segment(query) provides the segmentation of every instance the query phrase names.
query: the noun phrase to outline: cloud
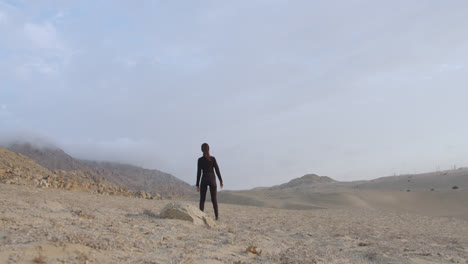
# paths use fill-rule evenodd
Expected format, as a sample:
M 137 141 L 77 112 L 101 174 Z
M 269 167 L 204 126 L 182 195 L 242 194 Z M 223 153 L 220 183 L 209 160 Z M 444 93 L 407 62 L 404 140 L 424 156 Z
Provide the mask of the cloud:
M 69 153 L 75 157 L 85 159 L 103 161 L 110 161 L 133 164 L 134 165 L 163 170 L 167 172 L 172 170 L 155 149 L 159 148 L 155 142 L 147 139 L 135 139 L 126 137 L 122 137 L 111 140 L 87 140 L 76 142 L 78 141 L 64 141 L 60 143 L 66 149 L 70 149 Z M 93 153 L 90 155 L 89 149 L 93 149 Z
M 28 143 L 35 146 L 39 148 L 58 148 L 54 140 L 44 135 L 40 134 L 35 131 L 29 131 L 23 130 L 25 131 L 0 131 L 0 146 L 8 147 L 10 145 L 16 143 Z
M 468 41 L 466 30 L 468 1 L 386 1 L 377 3 L 371 0 L 329 1 L 232 1 L 190 2 L 164 1 L 124 2 L 126 1 L 24 1 L 22 5 L 11 9 L 0 8 L 8 17 L 8 23 L 0 27 L 0 78 L 10 89 L 0 89 L 2 103 L 8 102 L 9 121 L 1 120 L 1 129 L 34 129 L 55 139 L 71 154 L 83 158 L 124 161 L 168 171 L 191 183 L 201 142 L 209 142 L 234 189 L 281 183 L 295 177 L 314 172 L 342 179 L 353 179 L 389 174 L 405 160 L 404 170 L 415 164 L 423 169 L 429 168 L 434 161 L 452 155 L 462 158 L 468 155 L 462 148 L 450 154 L 438 147 L 450 144 L 465 145 L 468 126 L 462 122 L 467 91 L 464 85 L 467 81 Z
M 7 23 L 7 19 L 8 19 L 6 14 L 1 11 L 0 12 L 0 25 L 5 24 Z
M 59 38 L 56 30 L 54 26 L 50 23 L 46 22 L 47 23 L 41 24 L 26 23 L 24 26 L 24 33 L 26 38 L 30 41 L 37 47 L 45 49 L 54 49 L 63 50 L 63 43 Z

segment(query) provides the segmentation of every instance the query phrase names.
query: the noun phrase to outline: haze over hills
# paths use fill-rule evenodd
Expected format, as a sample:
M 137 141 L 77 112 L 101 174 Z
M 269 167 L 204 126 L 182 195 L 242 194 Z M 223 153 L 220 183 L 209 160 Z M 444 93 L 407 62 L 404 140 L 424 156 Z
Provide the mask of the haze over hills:
M 90 169 L 87 165 L 75 159 L 66 153 L 62 150 L 50 144 L 43 146 L 38 146 L 34 144 L 26 142 L 15 142 L 10 144 L 6 144 L 5 147 L 11 151 L 22 154 L 30 158 L 35 161 L 42 166 L 50 170 L 63 170 L 67 171 L 78 170 L 85 171 Z
M 172 175 L 156 170 L 150 170 L 135 166 L 110 162 L 104 162 L 81 160 L 73 158 L 62 150 L 52 145 L 42 146 L 35 146 L 34 144 L 23 142 L 7 143 L 7 149 L 24 155 L 35 161 L 42 166 L 50 170 L 79 171 L 86 172 L 104 178 L 110 182 L 119 186 L 127 188 L 131 190 L 144 191 L 151 194 L 172 195 L 187 195 L 194 192 L 193 187 Z

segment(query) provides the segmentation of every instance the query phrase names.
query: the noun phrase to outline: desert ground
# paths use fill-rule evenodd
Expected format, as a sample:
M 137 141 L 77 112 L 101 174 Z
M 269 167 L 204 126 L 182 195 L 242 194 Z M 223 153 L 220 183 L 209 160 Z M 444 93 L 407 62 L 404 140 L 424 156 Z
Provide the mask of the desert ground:
M 433 200 L 447 199 L 435 205 L 435 211 L 450 203 L 459 203 L 443 212 L 431 212 L 431 200 L 424 204 L 423 200 L 432 194 L 398 192 L 393 198 L 388 193 L 375 200 L 372 191 L 368 192 L 314 195 L 309 194 L 307 201 L 289 193 L 281 192 L 270 194 L 270 199 L 265 199 L 265 194 L 227 192 L 223 199 L 248 204 L 255 198 L 258 206 L 220 203 L 220 220 L 214 228 L 198 226 L 186 221 L 160 218 L 159 213 L 170 200 L 152 200 L 81 192 L 14 185 L 0 184 L 0 263 L 422 263 L 468 263 L 468 224 L 465 204 L 456 199 L 467 198 L 467 192 L 462 189 L 449 194 L 439 193 Z M 213 218 L 212 205 L 208 200 L 205 212 Z M 185 201 L 196 206 L 197 202 L 192 199 Z M 418 206 L 428 208 L 412 212 Z M 349 201 L 345 205 L 337 201 Z
M 305 190 L 264 190 L 225 192 L 219 193 L 219 201 L 226 203 L 235 204 L 284 209 L 306 210 L 321 209 L 338 209 L 355 208 L 376 210 L 381 209 L 398 213 L 409 213 L 427 216 L 436 216 L 456 217 L 461 219 L 468 220 L 468 190 L 464 189 L 454 190 L 450 189 L 430 191 L 412 191 L 412 192 L 388 190 L 355 190 L 347 188 L 335 188 L 331 189 Z M 192 200 L 197 200 L 194 196 Z

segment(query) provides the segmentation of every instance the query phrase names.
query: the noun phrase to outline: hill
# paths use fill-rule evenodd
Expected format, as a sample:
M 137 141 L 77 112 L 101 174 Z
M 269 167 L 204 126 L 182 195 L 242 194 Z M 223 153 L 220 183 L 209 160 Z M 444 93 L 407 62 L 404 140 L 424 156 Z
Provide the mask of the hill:
M 331 183 L 335 183 L 336 181 L 326 176 L 319 176 L 315 174 L 308 174 L 298 178 L 296 178 L 284 184 L 278 185 L 272 187 L 268 189 L 304 189 L 313 188 L 317 187 L 324 186 Z
M 62 150 L 54 146 L 50 145 L 39 147 L 29 143 L 23 142 L 16 142 L 11 144 L 7 145 L 8 149 L 14 152 L 20 153 L 28 157 L 49 170 L 78 171 L 92 175 L 97 177 L 101 177 L 118 186 L 124 188 L 137 191 L 144 191 L 153 195 L 160 194 L 166 196 L 177 196 L 190 194 L 194 192 L 193 188 L 187 183 L 179 179 L 172 175 L 156 170 L 150 170 L 135 166 L 110 162 L 102 162 L 82 160 L 76 159 L 66 153 Z
M 0 147 L 0 183 L 20 185 L 59 189 L 87 191 L 104 194 L 117 194 L 127 196 L 141 196 L 145 198 L 152 198 L 145 193 L 140 193 L 128 190 L 111 183 L 102 177 L 93 174 L 85 171 L 71 171 L 57 170 L 51 171 L 43 167 L 24 155 L 10 151 L 4 148 Z
M 328 177 L 322 177 L 315 175 L 306 175 L 292 180 L 286 183 L 268 188 L 258 188 L 242 191 L 224 191 L 219 194 L 218 201 L 232 204 L 289 209 L 311 210 L 316 209 L 336 209 L 351 208 L 382 209 L 401 212 L 408 212 L 431 216 L 447 216 L 468 219 L 468 169 L 463 168 L 455 170 L 408 175 L 384 177 L 372 180 L 354 181 L 348 182 L 336 181 Z
M 320 176 L 313 174 L 308 174 L 299 178 L 295 178 L 288 182 L 283 184 L 274 186 L 267 188 L 256 188 L 252 190 L 300 190 L 323 189 L 334 189 L 338 188 L 345 189 L 389 190 L 408 191 L 451 190 L 455 185 L 459 188 L 468 188 L 468 168 L 459 168 L 457 169 L 417 174 L 407 174 L 403 175 L 382 177 L 370 180 L 348 181 L 338 181 L 326 176 Z
M 410 191 L 437 190 L 448 190 L 455 186 L 462 188 L 468 188 L 468 168 L 460 168 L 458 169 L 417 174 L 408 174 L 404 175 L 383 177 L 368 181 L 350 182 L 351 185 L 355 188 L 365 189 L 388 190 Z
M 81 162 L 90 168 L 95 173 L 120 186 L 124 186 L 133 190 L 142 190 L 149 193 L 160 193 L 164 195 L 186 195 L 194 193 L 194 188 L 187 183 L 170 174 L 162 172 L 158 170 L 151 170 L 132 165 L 109 162 L 86 161 L 82 160 L 79 162 Z

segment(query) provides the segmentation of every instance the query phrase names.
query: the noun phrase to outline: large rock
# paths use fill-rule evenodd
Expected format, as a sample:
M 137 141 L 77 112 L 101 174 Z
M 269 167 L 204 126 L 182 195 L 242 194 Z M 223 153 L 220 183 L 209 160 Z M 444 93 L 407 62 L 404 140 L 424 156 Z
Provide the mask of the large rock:
M 216 225 L 215 221 L 210 217 L 196 207 L 190 204 L 178 202 L 171 202 L 164 207 L 160 214 L 161 219 L 162 218 L 177 219 L 192 222 L 197 225 L 207 225 L 208 227 L 212 227 Z

